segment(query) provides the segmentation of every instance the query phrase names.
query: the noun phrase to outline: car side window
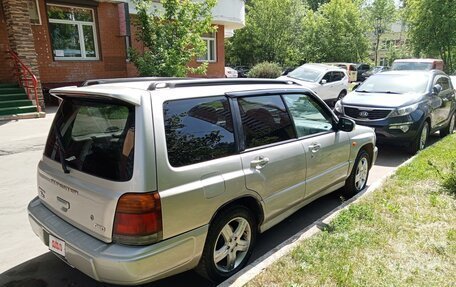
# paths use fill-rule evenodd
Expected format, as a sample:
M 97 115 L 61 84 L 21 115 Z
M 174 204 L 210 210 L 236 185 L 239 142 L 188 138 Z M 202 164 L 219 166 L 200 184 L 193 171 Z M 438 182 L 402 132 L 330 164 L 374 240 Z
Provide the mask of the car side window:
M 331 72 L 327 72 L 323 77 L 322 80 L 326 80 L 327 84 L 328 83 L 332 82 L 331 77 Z
M 324 132 L 329 132 L 332 128 L 332 116 L 326 111 L 314 100 L 310 96 L 303 94 L 291 94 L 289 95 L 283 95 L 293 119 L 298 137 L 303 137 Z
M 332 80 L 333 82 L 337 81 L 341 81 L 342 80 L 344 76 L 343 73 L 335 71 L 336 72 L 332 72 Z
M 257 96 L 238 98 L 238 102 L 244 134 L 245 148 L 251 148 L 271 144 L 288 140 L 296 137 L 292 124 L 290 116 L 287 111 L 282 99 L 280 95 L 272 95 L 270 96 Z
M 449 79 L 445 77 L 440 77 L 436 82 L 436 84 L 440 84 L 442 87 L 442 91 L 449 90 L 450 88 L 450 86 Z
M 231 155 L 236 152 L 233 124 L 231 112 L 228 101 L 226 97 L 209 97 L 205 98 L 200 98 L 176 100 L 165 102 L 163 106 L 166 143 L 169 163 L 174 167 L 179 167 L 202 162 Z

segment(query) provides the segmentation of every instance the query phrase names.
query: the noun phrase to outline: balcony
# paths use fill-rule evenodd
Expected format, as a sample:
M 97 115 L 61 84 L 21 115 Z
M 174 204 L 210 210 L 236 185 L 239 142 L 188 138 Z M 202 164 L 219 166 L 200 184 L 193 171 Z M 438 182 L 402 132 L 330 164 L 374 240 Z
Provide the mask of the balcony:
M 245 0 L 218 0 L 218 1 L 212 12 L 213 20 L 213 24 L 224 25 L 226 30 L 225 36 L 229 37 L 233 32 L 234 30 L 242 28 L 245 26 Z M 136 14 L 135 5 L 130 1 L 126 1 L 129 6 L 129 14 Z M 161 5 L 158 3 L 152 3 L 153 9 L 160 8 Z

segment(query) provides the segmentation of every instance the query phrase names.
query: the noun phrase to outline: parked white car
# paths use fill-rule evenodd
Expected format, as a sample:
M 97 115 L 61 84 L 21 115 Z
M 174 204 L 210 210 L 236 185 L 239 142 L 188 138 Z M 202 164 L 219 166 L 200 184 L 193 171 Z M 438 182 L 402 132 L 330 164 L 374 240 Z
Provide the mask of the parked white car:
M 238 78 L 238 72 L 234 69 L 230 67 L 225 67 L 225 78 Z
M 346 71 L 338 67 L 321 64 L 304 64 L 284 76 L 279 77 L 279 79 L 290 80 L 314 91 L 324 101 L 332 103 L 342 98 L 347 94 L 349 81 Z

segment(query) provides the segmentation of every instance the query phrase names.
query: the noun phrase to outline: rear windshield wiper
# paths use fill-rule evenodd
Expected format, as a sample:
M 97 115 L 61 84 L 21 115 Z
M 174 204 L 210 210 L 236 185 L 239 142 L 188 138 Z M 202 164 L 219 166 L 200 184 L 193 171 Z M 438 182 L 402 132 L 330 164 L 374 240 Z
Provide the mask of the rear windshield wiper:
M 57 125 L 54 125 L 54 132 L 56 136 L 56 139 L 58 144 L 59 156 L 63 171 L 66 174 L 70 173 L 69 168 L 68 170 L 67 164 L 64 157 L 65 149 L 64 151 L 63 143 L 62 134 L 61 136 L 59 129 L 58 131 Z

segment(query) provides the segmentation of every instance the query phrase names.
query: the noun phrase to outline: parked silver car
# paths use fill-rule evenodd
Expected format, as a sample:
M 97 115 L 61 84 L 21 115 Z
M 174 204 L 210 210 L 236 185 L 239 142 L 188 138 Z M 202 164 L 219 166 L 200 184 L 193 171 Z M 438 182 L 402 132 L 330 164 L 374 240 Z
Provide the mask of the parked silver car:
M 376 159 L 375 134 L 371 128 L 356 126 L 352 120 L 336 117 L 324 102 L 308 89 L 275 80 L 231 80 L 120 79 L 88 81 L 84 86 L 53 89 L 51 93 L 63 99 L 50 131 L 43 157 L 38 166 L 38 195 L 28 206 L 30 223 L 35 233 L 61 259 L 98 281 L 120 284 L 141 284 L 194 268 L 201 274 L 213 281 L 222 281 L 244 267 L 252 251 L 258 233 L 267 230 L 313 200 L 341 188 L 350 193 L 360 192 L 365 186 L 370 168 Z

